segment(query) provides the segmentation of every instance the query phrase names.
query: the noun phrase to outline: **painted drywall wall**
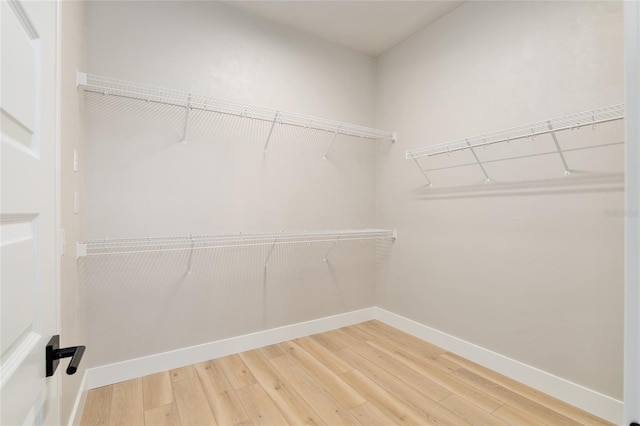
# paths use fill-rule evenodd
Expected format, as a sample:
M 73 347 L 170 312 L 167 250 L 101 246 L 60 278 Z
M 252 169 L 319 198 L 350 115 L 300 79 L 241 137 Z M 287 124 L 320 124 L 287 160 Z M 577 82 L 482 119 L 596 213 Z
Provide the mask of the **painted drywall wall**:
M 338 136 L 326 161 L 322 157 L 333 135 L 328 133 L 276 125 L 266 155 L 263 150 L 270 124 L 194 111 L 190 115 L 187 145 L 182 144 L 185 110 L 96 94 L 86 94 L 87 140 L 86 201 L 86 232 L 88 239 L 199 234 L 368 228 L 375 225 L 375 147 L 370 141 Z M 322 261 L 332 242 L 320 244 L 277 246 L 264 266 L 271 246 L 80 259 L 80 270 L 89 294 L 89 344 L 92 349 L 92 367 L 372 306 L 375 250 L 373 242 L 342 242 L 332 251 L 328 262 Z M 296 32 L 269 25 L 213 2 L 88 2 L 87 7 L 87 72 L 367 125 L 373 122 L 374 61 L 369 57 Z
M 84 158 L 83 113 L 84 103 L 76 87 L 75 74 L 77 69 L 84 69 L 85 51 L 85 28 L 84 23 L 85 3 L 79 1 L 59 2 L 60 24 L 60 170 L 60 212 L 61 227 L 65 232 L 66 249 L 61 259 L 60 271 L 61 275 L 60 300 L 61 344 L 65 346 L 87 345 L 87 310 L 86 287 L 80 280 L 75 254 L 74 243 L 84 239 L 84 219 L 83 196 L 78 199 L 78 212 L 75 214 L 75 193 L 84 194 Z M 81 391 L 82 380 L 92 351 L 90 345 L 75 375 L 60 374 L 62 383 L 60 399 L 62 424 L 68 424 L 76 399 Z M 77 171 L 74 171 L 74 149 L 77 154 L 78 164 Z
M 586 127 L 557 135 L 563 148 L 592 147 L 565 154 L 573 175 L 564 178 L 561 160 L 557 155 L 543 155 L 485 164 L 493 183 L 486 184 L 478 166 L 449 167 L 474 162 L 470 152 L 421 159 L 422 169 L 447 168 L 429 173 L 433 185 L 430 189 L 414 162 L 403 159 L 405 150 L 623 102 L 622 6 L 620 2 L 468 2 L 377 59 L 376 125 L 397 127 L 399 142 L 390 150 L 383 147 L 378 154 L 377 197 L 378 226 L 397 226 L 399 237 L 389 255 L 379 259 L 375 303 L 383 308 L 618 399 L 622 397 L 623 218 L 616 213 L 623 209 L 624 132 L 622 123 Z M 554 151 L 553 142 L 548 136 L 478 151 L 484 161 Z

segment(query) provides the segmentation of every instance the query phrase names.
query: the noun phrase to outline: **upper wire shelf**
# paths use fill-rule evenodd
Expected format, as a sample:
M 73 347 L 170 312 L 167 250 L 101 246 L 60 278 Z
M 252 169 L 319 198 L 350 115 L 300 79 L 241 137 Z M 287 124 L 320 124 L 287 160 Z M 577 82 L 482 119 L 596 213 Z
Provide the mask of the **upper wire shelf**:
M 598 124 L 623 119 L 624 117 L 624 103 L 611 106 L 573 114 L 558 118 L 546 120 L 516 127 L 475 136 L 423 147 L 406 151 L 406 159 L 410 160 L 422 157 L 449 153 L 503 142 L 507 142 L 525 138 L 529 138 L 561 131 L 574 129 L 589 125 L 594 126 Z
M 130 254 L 177 251 L 187 251 L 246 246 L 256 246 L 303 243 L 338 242 L 360 240 L 396 239 L 398 232 L 394 229 L 362 229 L 360 230 L 343 230 L 321 231 L 252 233 L 205 235 L 194 235 L 171 237 L 156 237 L 125 239 L 105 239 L 85 241 L 77 244 L 77 257 L 94 256 L 105 256 L 121 254 Z
M 239 102 L 200 95 L 177 90 L 148 85 L 102 76 L 77 72 L 77 85 L 87 91 L 116 96 L 182 107 L 188 110 L 193 109 L 220 113 L 240 117 L 264 121 L 272 123 L 272 129 L 275 123 L 327 131 L 332 133 L 369 139 L 395 142 L 397 133 L 305 114 L 291 112 Z

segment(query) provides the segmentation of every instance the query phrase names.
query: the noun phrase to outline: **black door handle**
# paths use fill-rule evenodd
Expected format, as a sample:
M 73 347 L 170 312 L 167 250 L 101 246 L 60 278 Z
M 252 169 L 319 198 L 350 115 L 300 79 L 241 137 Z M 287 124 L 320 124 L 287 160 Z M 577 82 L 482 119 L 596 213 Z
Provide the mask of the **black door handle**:
M 48 377 L 54 374 L 58 366 L 60 358 L 72 357 L 70 363 L 65 372 L 70 375 L 75 374 L 86 348 L 85 346 L 77 346 L 59 349 L 59 343 L 60 339 L 59 335 L 54 335 L 47 344 L 46 349 L 46 376 Z

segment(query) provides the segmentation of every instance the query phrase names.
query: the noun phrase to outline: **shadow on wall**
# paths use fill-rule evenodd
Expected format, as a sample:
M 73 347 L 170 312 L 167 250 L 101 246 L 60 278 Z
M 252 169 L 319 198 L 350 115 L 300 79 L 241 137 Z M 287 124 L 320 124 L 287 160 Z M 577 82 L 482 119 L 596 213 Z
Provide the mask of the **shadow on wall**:
M 413 191 L 417 200 L 429 200 L 467 198 L 502 197 L 532 195 L 566 194 L 589 193 L 624 192 L 624 173 L 600 174 L 572 170 L 572 175 L 568 177 L 551 179 L 511 182 L 494 182 L 455 187 L 435 188 L 425 185 Z M 584 177 L 579 175 L 585 173 Z

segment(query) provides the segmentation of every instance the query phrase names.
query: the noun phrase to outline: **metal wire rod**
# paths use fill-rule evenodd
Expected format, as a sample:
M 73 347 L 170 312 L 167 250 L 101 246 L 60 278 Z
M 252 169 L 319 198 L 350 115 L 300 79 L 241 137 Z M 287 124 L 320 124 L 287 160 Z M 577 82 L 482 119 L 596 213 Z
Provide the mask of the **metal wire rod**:
M 264 150 L 266 153 L 268 146 L 269 142 L 274 128 L 277 120 L 278 119 L 279 111 L 275 113 L 275 115 L 268 134 L 266 141 L 265 140 Z
M 561 148 L 558 141 L 555 131 L 552 125 L 549 121 L 548 126 L 549 130 L 551 130 L 550 134 L 554 142 L 557 151 L 559 155 L 563 165 L 564 169 L 564 175 L 569 177 L 570 173 L 571 173 L 565 157 Z
M 187 99 L 188 105 L 185 107 L 186 111 L 185 116 L 185 120 L 183 132 L 183 138 L 181 142 L 186 145 L 187 143 L 188 126 L 189 122 L 189 116 L 191 108 L 190 104 L 191 98 L 191 94 L 188 94 Z
M 335 132 L 323 156 L 323 159 L 326 160 L 327 158 L 328 153 L 332 146 L 339 132 L 340 128 L 340 127 L 337 128 Z
M 428 182 L 428 186 L 431 187 L 432 185 L 432 184 L 424 169 L 421 167 L 417 159 L 418 158 L 414 158 L 415 163 L 427 181 Z
M 273 243 L 269 252 L 266 258 L 265 257 L 264 268 L 266 269 L 268 265 L 268 262 L 273 251 L 277 243 L 278 243 L 279 237 L 273 242 Z
M 191 245 L 189 254 L 188 269 L 186 273 L 187 276 L 191 276 L 192 274 L 192 270 L 193 252 L 194 244 L 192 236 L 190 234 L 189 238 L 191 241 Z
M 415 159 L 425 156 L 432 156 L 475 148 L 515 140 L 535 137 L 541 135 L 568 130 L 578 129 L 583 126 L 589 125 L 594 126 L 598 124 L 624 119 L 624 103 L 574 114 L 554 119 L 537 122 L 531 124 L 498 131 L 476 136 L 423 147 L 406 151 L 406 160 Z
M 477 164 L 480 168 L 485 177 L 485 182 L 490 182 L 491 180 L 488 175 L 482 163 L 477 155 L 475 151 L 468 141 L 467 140 L 467 145 L 468 145 L 472 154 L 475 159 Z
M 86 91 L 115 96 L 146 101 L 181 107 L 189 106 L 193 109 L 220 113 L 240 117 L 313 129 L 328 131 L 350 136 L 356 136 L 368 139 L 390 141 L 395 142 L 396 136 L 395 132 L 382 130 L 299 113 L 288 112 L 244 103 L 192 94 L 190 98 L 187 92 L 153 86 L 101 76 L 77 72 L 77 85 Z M 277 113 L 277 120 L 273 119 Z
M 336 239 L 336 241 L 334 243 L 326 253 L 323 260 L 326 262 L 328 261 L 328 257 L 329 255 L 337 245 L 338 241 L 338 239 Z
M 77 244 L 77 257 L 94 256 L 106 256 L 124 254 L 203 250 L 221 248 L 242 247 L 272 245 L 271 252 L 274 246 L 284 244 L 319 243 L 341 241 L 395 239 L 397 235 L 396 230 L 382 229 L 364 229 L 360 230 L 353 230 L 263 233 L 247 234 L 196 235 L 191 236 L 146 238 L 89 240 Z

